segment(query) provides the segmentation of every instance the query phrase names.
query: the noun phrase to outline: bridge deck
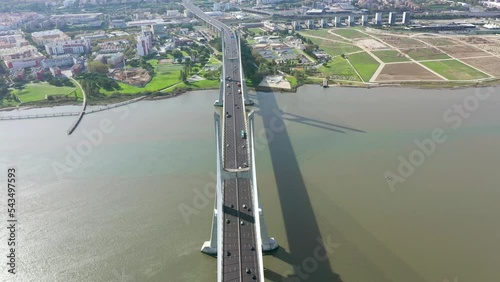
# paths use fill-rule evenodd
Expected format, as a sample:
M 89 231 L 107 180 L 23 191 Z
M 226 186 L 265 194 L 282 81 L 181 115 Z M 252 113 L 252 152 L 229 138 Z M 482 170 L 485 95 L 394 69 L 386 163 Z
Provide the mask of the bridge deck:
M 223 206 L 224 216 L 223 265 L 223 281 L 257 281 L 252 278 L 258 276 L 257 250 L 256 243 L 252 201 L 251 188 L 250 180 L 246 179 L 230 179 L 225 181 L 224 186 L 224 202 Z
M 255 209 L 253 196 L 252 181 L 246 178 L 233 178 L 224 180 L 222 187 L 222 208 L 223 218 L 222 234 L 217 234 L 222 237 L 222 252 L 218 254 L 222 261 L 221 281 L 263 281 L 260 272 L 263 265 L 259 265 L 260 246 L 256 246 L 261 230 L 256 230 L 254 214 L 258 214 Z M 184 0 L 183 4 L 199 18 L 220 30 L 223 43 L 223 54 L 224 58 L 222 90 L 224 94 L 223 101 L 223 156 L 223 166 L 226 171 L 239 171 L 248 170 L 250 165 L 247 118 L 243 93 L 245 80 L 240 71 L 240 48 L 236 33 L 226 25 L 206 15 L 202 10 L 195 6 L 188 0 Z

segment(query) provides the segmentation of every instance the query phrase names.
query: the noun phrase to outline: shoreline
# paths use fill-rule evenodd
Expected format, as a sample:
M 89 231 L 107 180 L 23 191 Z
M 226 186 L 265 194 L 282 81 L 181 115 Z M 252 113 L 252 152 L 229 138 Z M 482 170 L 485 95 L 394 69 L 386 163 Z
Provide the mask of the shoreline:
M 356 82 L 348 83 L 335 81 L 326 88 L 335 88 L 339 87 L 352 88 L 361 88 L 366 89 L 386 87 L 391 88 L 397 88 L 447 90 L 455 90 L 472 88 L 493 87 L 500 86 L 500 78 L 493 80 L 473 82 L 458 82 L 451 84 L 447 81 L 439 81 L 387 83 L 362 83 Z M 155 95 L 154 93 L 146 96 L 142 95 L 131 95 L 123 94 L 119 97 L 111 97 L 107 99 L 99 100 L 87 101 L 87 106 L 110 106 L 116 104 L 129 102 L 134 103 L 140 101 L 150 101 L 168 99 L 182 95 L 188 92 L 208 90 L 217 90 L 220 88 L 208 88 L 198 89 L 185 88 L 181 89 L 176 89 L 177 91 L 168 95 Z M 0 108 L 0 112 L 23 111 L 31 109 L 44 108 L 49 108 L 61 106 L 81 106 L 81 102 L 75 101 L 48 102 L 44 100 L 31 102 L 26 105 L 20 105 L 16 107 L 10 107 Z M 315 85 L 322 88 L 321 83 L 305 83 L 290 89 L 286 89 L 266 87 L 248 87 L 248 90 L 259 92 L 296 93 L 299 88 L 305 86 L 310 86 Z M 141 99 L 137 98 L 144 97 Z

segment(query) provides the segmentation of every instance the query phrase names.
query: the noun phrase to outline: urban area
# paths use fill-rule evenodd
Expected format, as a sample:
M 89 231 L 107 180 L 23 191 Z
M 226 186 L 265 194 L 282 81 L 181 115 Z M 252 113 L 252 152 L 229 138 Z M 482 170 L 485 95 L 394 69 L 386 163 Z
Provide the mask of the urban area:
M 388 0 L 290 1 L 270 0 L 242 1 L 194 1 L 208 15 L 234 27 L 242 37 L 242 58 L 248 85 L 253 88 L 292 91 L 302 84 L 341 85 L 368 87 L 384 85 L 415 85 L 423 87 L 453 87 L 496 84 L 500 76 L 500 1 L 454 1 Z M 221 39 L 178 1 L 118 0 L 88 0 L 34 1 L 0 3 L 0 28 L 0 106 L 9 108 L 27 105 L 74 103 L 82 102 L 84 92 L 91 103 L 106 103 L 141 96 L 169 96 L 189 90 L 220 88 Z

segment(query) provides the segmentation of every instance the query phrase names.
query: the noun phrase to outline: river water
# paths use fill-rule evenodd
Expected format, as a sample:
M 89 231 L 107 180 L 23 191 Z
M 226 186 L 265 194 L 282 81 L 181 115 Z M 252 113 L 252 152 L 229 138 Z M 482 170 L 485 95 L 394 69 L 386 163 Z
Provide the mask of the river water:
M 278 253 L 264 258 L 266 281 L 423 282 L 499 282 L 500 244 L 500 188 L 500 89 L 422 90 L 397 88 L 353 89 L 304 86 L 296 93 L 254 93 L 256 124 L 256 155 L 259 194 L 269 233 L 282 246 Z M 215 163 L 215 148 L 212 104 L 218 91 L 201 91 L 165 100 L 140 102 L 111 110 L 87 115 L 72 136 L 65 134 L 75 117 L 0 121 L 0 204 L 3 211 L 7 209 L 6 166 L 16 166 L 18 185 L 16 199 L 16 276 L 7 272 L 7 229 L 0 228 L 0 281 L 216 281 L 216 259 L 200 253 L 202 242 L 209 239 L 212 216 Z M 6 226 L 7 215 L 2 211 L 0 221 Z

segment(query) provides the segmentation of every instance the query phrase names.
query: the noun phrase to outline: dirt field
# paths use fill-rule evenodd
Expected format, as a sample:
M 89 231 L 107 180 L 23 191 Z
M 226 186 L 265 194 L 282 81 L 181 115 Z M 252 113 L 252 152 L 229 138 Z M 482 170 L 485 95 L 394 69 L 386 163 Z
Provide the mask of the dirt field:
M 432 48 L 411 48 L 409 49 L 400 49 L 402 52 L 408 55 L 412 58 L 417 61 L 426 60 L 445 59 L 447 59 L 451 58 L 447 55 L 436 49 Z
M 151 79 L 151 77 L 147 71 L 141 68 L 134 68 L 132 69 L 127 69 L 125 74 L 125 71 L 121 69 L 115 69 L 111 74 L 112 77 L 117 80 L 128 84 L 138 86 L 142 86 L 148 83 Z
M 495 55 L 500 55 L 500 42 L 496 44 L 482 45 L 476 45 L 477 47 L 489 52 L 493 53 Z
M 465 59 L 461 60 L 464 62 L 475 67 L 492 75 L 498 77 L 500 77 L 500 58 L 494 57 L 484 57 L 486 58 Z
M 468 37 L 460 37 L 459 39 L 465 42 L 472 44 L 490 44 L 495 43 L 491 41 L 484 37 L 470 36 L 466 36 Z
M 378 41 L 374 39 L 361 39 L 363 40 L 359 40 L 356 42 L 358 46 L 360 46 L 366 48 L 370 50 L 376 50 L 381 49 L 388 48 L 387 46 Z
M 441 46 L 456 45 L 461 43 L 448 39 L 435 37 L 433 38 L 426 37 L 428 38 L 418 38 L 426 42 L 435 46 Z
M 407 37 L 389 36 L 376 36 L 384 42 L 397 48 L 404 48 L 421 47 L 425 46 L 425 44 L 416 40 Z
M 430 72 L 426 69 L 414 63 L 399 63 L 397 64 L 391 64 L 385 65 L 381 72 L 376 79 L 377 82 L 389 81 L 393 80 L 400 81 L 408 81 L 431 80 L 443 80 Z
M 442 50 L 447 53 L 456 58 L 463 58 L 481 56 L 490 56 L 489 54 L 476 48 L 471 46 L 462 45 L 458 45 L 456 46 L 452 46 L 438 47 Z

